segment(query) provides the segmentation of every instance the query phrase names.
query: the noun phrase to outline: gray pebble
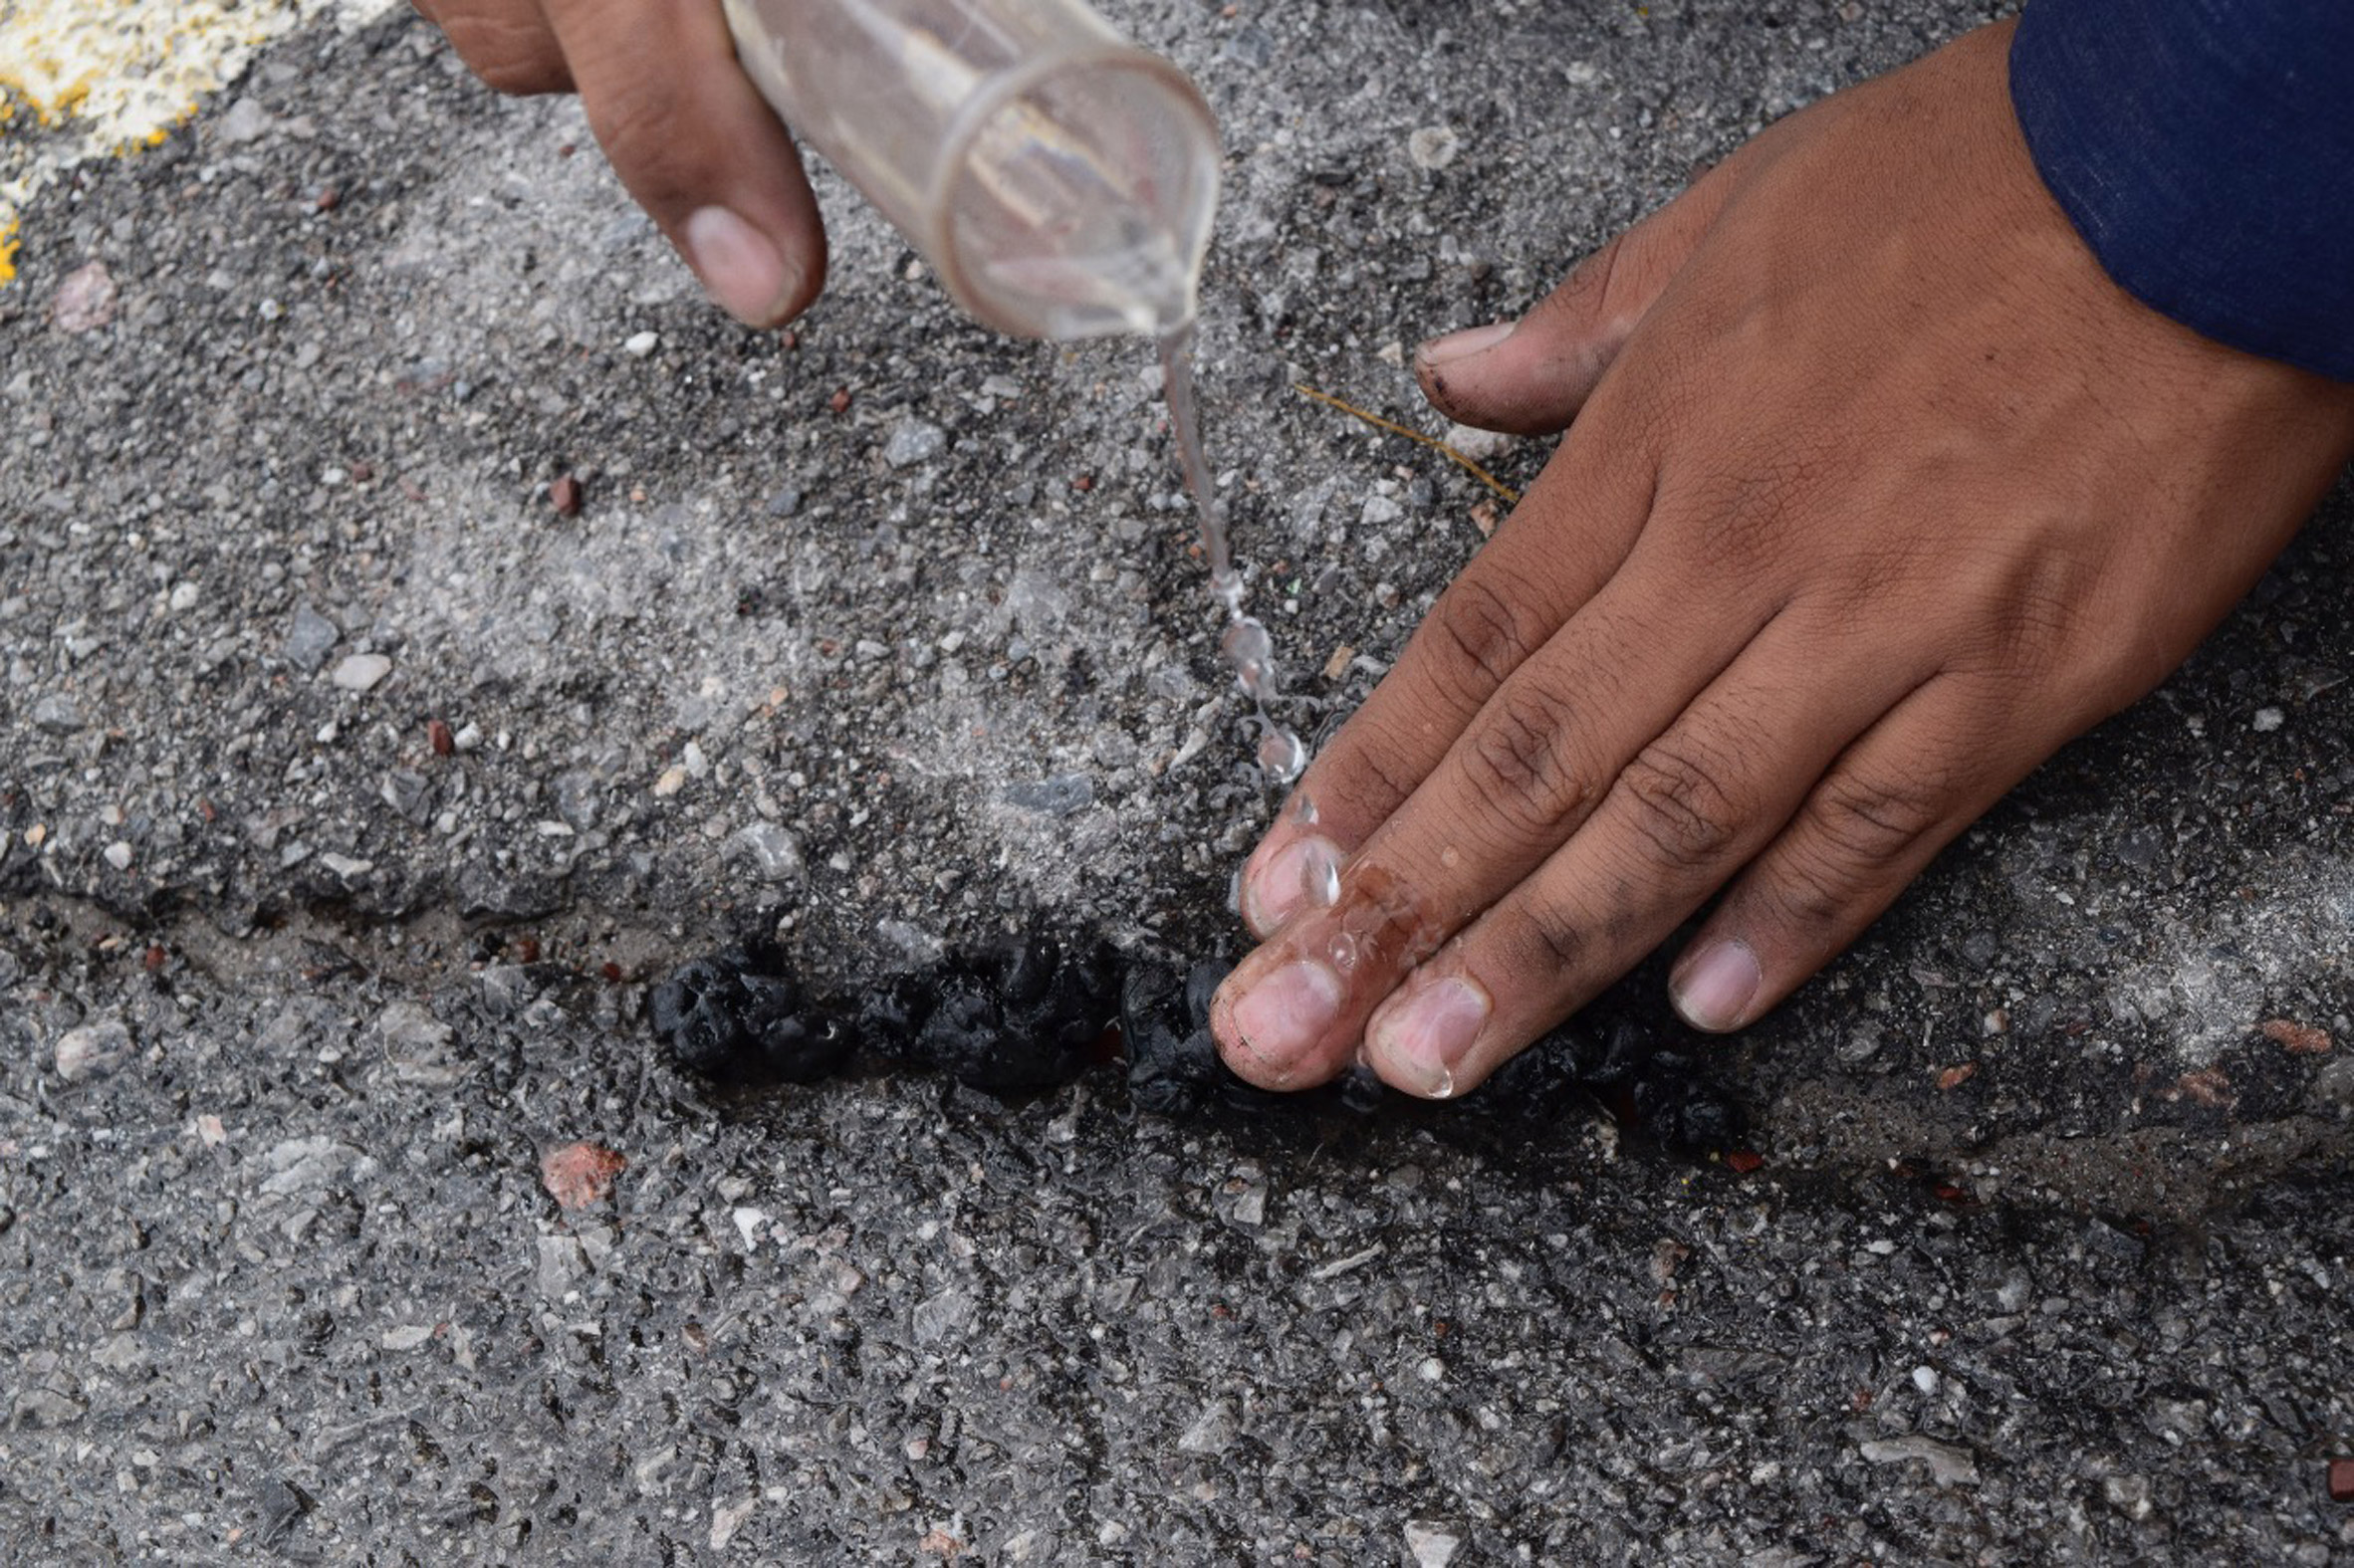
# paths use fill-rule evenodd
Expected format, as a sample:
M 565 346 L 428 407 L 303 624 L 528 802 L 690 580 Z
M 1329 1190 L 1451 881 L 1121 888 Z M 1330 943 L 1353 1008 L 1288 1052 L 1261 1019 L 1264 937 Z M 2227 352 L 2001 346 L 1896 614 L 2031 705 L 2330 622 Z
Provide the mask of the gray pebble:
M 1966 1449 L 1918 1435 L 1894 1439 L 1867 1441 L 1860 1445 L 1861 1456 L 1872 1463 L 1896 1463 L 1916 1459 L 1924 1460 L 1929 1466 L 1932 1480 L 1939 1486 L 1976 1486 L 1980 1478 L 1974 1456 Z
M 1002 796 L 1007 802 L 1024 810 L 1058 817 L 1071 815 L 1093 804 L 1096 797 L 1092 782 L 1086 775 L 1070 774 L 1033 782 L 1019 782 L 1006 785 Z
M 73 699 L 62 694 L 52 694 L 39 699 L 32 705 L 31 716 L 36 727 L 53 734 L 69 734 L 81 728 L 83 722 L 79 708 Z
M 70 1082 L 81 1082 L 110 1073 L 127 1059 L 132 1043 L 128 1029 L 120 1020 L 110 1018 L 71 1029 L 58 1038 L 54 1052 L 55 1067 L 60 1076 Z
M 1239 29 L 1229 41 L 1223 53 L 1225 57 L 1251 70 L 1264 70 L 1274 61 L 1277 47 L 1273 36 L 1263 28 L 1248 25 Z
M 773 822 L 761 820 L 749 824 L 737 832 L 731 846 L 737 856 L 749 863 L 754 873 L 764 881 L 781 882 L 796 879 L 804 873 L 804 858 L 800 844 L 791 832 Z
M 947 433 L 938 425 L 921 421 L 906 421 L 895 427 L 887 440 L 883 455 L 886 462 L 895 469 L 902 469 L 938 456 L 947 446 Z
M 315 673 L 323 663 L 328 653 L 342 636 L 340 628 L 305 601 L 296 608 L 291 626 L 281 649 L 282 657 L 306 673 Z
M 339 663 L 331 678 L 335 686 L 345 690 L 363 693 L 371 690 L 387 676 L 392 668 L 390 659 L 380 654 L 353 654 Z
M 268 134 L 275 122 L 267 109 L 253 97 L 239 99 L 216 122 L 215 132 L 222 141 L 240 145 L 253 142 Z
M 272 1174 L 261 1183 L 263 1194 L 282 1196 L 325 1186 L 345 1165 L 353 1151 L 323 1134 L 282 1140 L 268 1151 L 264 1159 Z
M 1452 128 L 1442 125 L 1421 127 L 1410 134 L 1408 142 L 1409 155 L 1418 168 L 1433 171 L 1443 169 L 1455 161 L 1461 149 L 1460 139 Z
M 1404 1528 L 1405 1544 L 1417 1568 L 1448 1568 L 1461 1546 L 1460 1537 L 1447 1528 L 1424 1521 L 1410 1521 Z
M 975 1308 L 973 1299 L 967 1294 L 952 1291 L 927 1299 L 916 1306 L 912 1315 L 912 1329 L 915 1342 L 920 1345 L 938 1343 L 959 1334 L 972 1320 Z
M 1178 1448 L 1183 1453 L 1199 1455 L 1214 1455 L 1224 1453 L 1233 1443 L 1237 1434 L 1236 1412 L 1230 1401 L 1218 1400 L 1208 1405 L 1178 1441 Z
M 371 1030 L 394 1076 L 402 1082 L 441 1087 L 459 1081 L 470 1066 L 454 1051 L 454 1031 L 419 1004 L 399 1001 L 383 1008 Z

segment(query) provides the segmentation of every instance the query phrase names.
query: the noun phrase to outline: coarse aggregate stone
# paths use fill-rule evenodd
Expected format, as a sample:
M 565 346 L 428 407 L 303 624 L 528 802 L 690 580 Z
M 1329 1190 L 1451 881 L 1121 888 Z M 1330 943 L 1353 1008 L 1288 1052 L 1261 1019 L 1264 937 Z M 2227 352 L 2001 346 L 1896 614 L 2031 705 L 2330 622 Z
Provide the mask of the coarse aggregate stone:
M 791 335 L 746 335 L 713 313 L 596 156 L 576 106 L 487 96 L 416 20 L 286 39 L 182 136 L 55 183 L 29 207 L 0 331 L 0 1533 L 38 1560 L 1455 1561 L 2333 1561 L 2354 1552 L 2354 1519 L 2327 1479 L 2354 1443 L 2345 1379 L 2354 928 L 2353 500 L 2345 487 L 2227 627 L 2162 692 L 2061 755 L 1958 844 L 1861 946 L 1773 1019 L 1729 1043 L 1681 1033 L 1651 964 L 1477 1104 L 1135 1107 L 1119 1063 L 1008 1099 L 876 1057 L 814 1087 L 730 1094 L 681 1073 L 649 1035 L 648 994 L 684 964 L 747 938 L 774 942 L 811 985 L 852 994 L 1052 921 L 1171 969 L 1236 950 L 1226 882 L 1275 805 L 1227 678 L 1143 344 L 1009 344 L 960 320 L 908 250 L 819 171 L 836 242 L 832 292 Z M 1768 119 L 1995 14 L 1977 5 L 1124 4 L 1104 9 L 1199 76 L 1226 125 L 1229 193 L 1206 288 L 1202 366 L 1212 458 L 1287 677 L 1283 720 L 1313 738 L 1359 702 L 1495 512 L 1460 469 L 1292 392 L 1300 381 L 1436 432 L 1403 364 L 1418 337 L 1525 309 L 1569 262 Z M 1743 1130 L 1665 1155 L 1625 1057 L 1689 1059 L 1742 1108 Z M 1488 442 L 1480 460 L 1525 485 L 1542 444 Z

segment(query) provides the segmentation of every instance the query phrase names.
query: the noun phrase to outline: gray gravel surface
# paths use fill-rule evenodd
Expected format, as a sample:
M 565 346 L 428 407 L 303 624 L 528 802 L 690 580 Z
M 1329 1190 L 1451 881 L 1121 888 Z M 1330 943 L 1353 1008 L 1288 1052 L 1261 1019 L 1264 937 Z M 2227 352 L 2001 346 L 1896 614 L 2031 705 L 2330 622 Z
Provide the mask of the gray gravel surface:
M 41 196 L 0 320 L 0 1529 L 30 1560 L 1481 1561 L 2333 1561 L 2354 1547 L 2326 1468 L 2354 1446 L 2346 1382 L 2354 829 L 2348 491 L 2181 676 L 2032 779 L 1794 1007 L 1730 1046 L 1679 1037 L 1646 970 L 1572 1025 L 1566 1053 L 1624 1037 L 1701 1054 L 1751 1116 L 1740 1145 L 1668 1157 L 1594 1098 L 1161 1120 L 1132 1112 L 1117 1068 L 1012 1103 L 869 1063 L 819 1089 L 719 1098 L 660 1059 L 643 1021 L 648 985 L 748 927 L 777 934 L 806 973 L 850 990 L 1047 914 L 1138 955 L 1230 946 L 1225 883 L 1275 801 L 1250 765 L 1250 705 L 1228 688 L 1143 347 L 1009 344 L 960 322 L 902 245 L 821 175 L 837 236 L 833 293 L 793 336 L 748 336 L 714 316 L 600 163 L 574 105 L 493 100 L 412 20 L 285 42 L 188 133 Z M 1134 2 L 1106 8 L 1204 81 L 1233 155 L 1203 336 L 1211 451 L 1289 675 L 1286 719 L 1312 736 L 1359 702 L 1493 514 L 1461 471 L 1292 393 L 1297 380 L 1426 424 L 1401 360 L 1419 336 L 1524 309 L 1566 264 L 1763 122 L 1991 14 L 1957 5 L 1246 7 Z M 1525 483 L 1543 450 L 1506 443 L 1493 466 Z

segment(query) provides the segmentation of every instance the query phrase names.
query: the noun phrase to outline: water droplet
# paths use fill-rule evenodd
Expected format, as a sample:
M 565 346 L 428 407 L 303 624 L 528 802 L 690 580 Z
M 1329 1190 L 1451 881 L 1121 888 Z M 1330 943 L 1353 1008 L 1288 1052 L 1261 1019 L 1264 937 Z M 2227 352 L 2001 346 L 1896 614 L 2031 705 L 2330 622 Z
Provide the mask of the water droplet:
M 1274 781 L 1287 784 L 1297 778 L 1304 769 L 1307 754 L 1304 745 L 1291 731 L 1270 725 L 1258 747 L 1258 760 L 1261 767 Z
M 1221 649 L 1228 660 L 1238 665 L 1264 665 L 1272 654 L 1272 640 L 1263 623 L 1253 617 L 1243 616 L 1232 621 L 1221 638 Z
M 1160 336 L 1164 390 L 1184 478 L 1197 507 L 1213 596 L 1230 619 L 1219 646 L 1242 691 L 1253 699 L 1262 734 L 1257 749 L 1258 764 L 1271 782 L 1288 784 L 1304 771 L 1309 753 L 1297 736 L 1274 722 L 1267 709 L 1280 695 L 1271 636 L 1259 620 L 1243 614 L 1244 582 L 1233 563 L 1226 520 L 1218 508 L 1203 447 L 1191 361 L 1193 327 L 1189 318 L 1183 325 Z
M 1311 841 L 1304 847 L 1301 865 L 1301 884 L 1304 897 L 1310 907 L 1329 908 L 1338 903 L 1340 888 L 1340 868 L 1337 856 L 1322 841 Z

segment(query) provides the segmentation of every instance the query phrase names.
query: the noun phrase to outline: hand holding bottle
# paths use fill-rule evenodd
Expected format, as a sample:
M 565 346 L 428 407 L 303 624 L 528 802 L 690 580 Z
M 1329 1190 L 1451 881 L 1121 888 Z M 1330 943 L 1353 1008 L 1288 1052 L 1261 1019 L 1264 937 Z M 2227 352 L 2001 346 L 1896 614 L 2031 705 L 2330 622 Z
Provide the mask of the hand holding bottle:
M 499 92 L 524 95 L 579 91 L 593 133 L 624 184 L 690 266 L 714 301 L 749 326 L 778 327 L 805 311 L 823 289 L 827 251 L 821 217 L 792 140 L 739 65 L 723 13 L 712 3 L 648 4 L 641 0 L 414 0 L 420 12 L 442 30 L 475 76 Z
M 1220 152 L 1215 122 L 1198 89 L 1174 66 L 1129 44 L 1081 0 L 743 0 L 659 5 L 646 0 L 417 0 L 481 78 L 505 92 L 580 90 L 592 127 L 621 178 L 723 306 L 751 326 L 778 326 L 814 300 L 824 275 L 824 231 L 799 160 L 774 115 L 781 114 L 919 248 L 959 304 L 984 324 L 1015 335 L 1068 339 L 1123 332 L 1165 336 L 1188 325 L 1217 198 Z

